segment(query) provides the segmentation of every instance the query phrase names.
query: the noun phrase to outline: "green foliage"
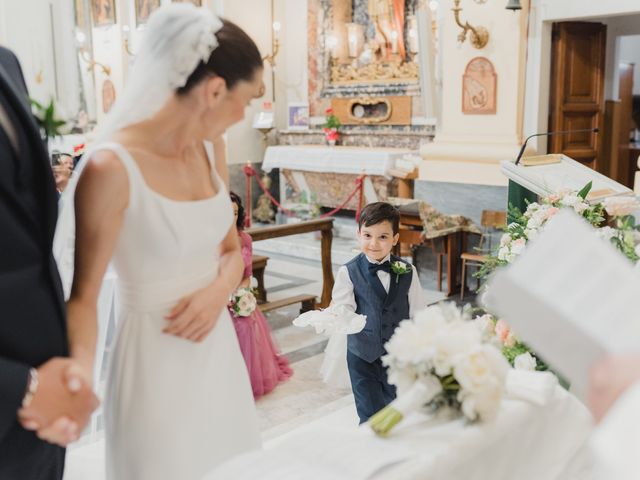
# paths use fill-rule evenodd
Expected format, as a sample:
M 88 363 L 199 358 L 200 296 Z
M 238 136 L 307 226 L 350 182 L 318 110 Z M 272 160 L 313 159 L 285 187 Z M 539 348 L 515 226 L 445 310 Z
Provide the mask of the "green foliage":
M 34 114 L 42 131 L 44 139 L 54 138 L 62 135 L 62 128 L 66 125 L 66 121 L 60 119 L 56 117 L 55 101 L 52 98 L 47 106 L 45 106 L 30 97 L 30 102 L 34 110 Z

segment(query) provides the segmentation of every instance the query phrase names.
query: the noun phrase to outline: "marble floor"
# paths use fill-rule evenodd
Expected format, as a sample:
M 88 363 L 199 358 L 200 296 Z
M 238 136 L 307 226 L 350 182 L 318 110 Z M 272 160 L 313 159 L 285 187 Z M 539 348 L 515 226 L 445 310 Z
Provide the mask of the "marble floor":
M 286 308 L 270 312 L 266 315 L 275 340 L 283 354 L 289 358 L 294 372 L 293 377 L 279 386 L 271 393 L 259 399 L 256 403 L 263 440 L 266 447 L 277 442 L 293 430 L 307 425 L 329 421 L 335 425 L 356 427 L 358 422 L 352 395 L 349 389 L 336 389 L 323 384 L 319 371 L 327 338 L 322 335 L 317 335 L 313 329 L 300 329 L 290 324 L 298 314 L 300 305 L 293 305 Z M 301 293 L 320 295 L 322 288 L 322 273 L 319 261 L 319 241 L 312 235 L 296 237 L 295 241 L 286 243 L 257 242 L 254 246 L 256 253 L 270 256 L 265 273 L 265 283 L 270 301 Z M 102 480 L 104 476 L 104 447 L 103 432 L 92 435 L 86 435 L 69 449 L 64 480 Z M 334 272 L 344 260 L 354 257 L 356 245 L 353 240 L 337 237 L 333 244 Z M 443 293 L 426 288 L 424 292 L 431 304 L 444 299 Z M 433 274 L 427 270 L 419 272 L 423 283 Z

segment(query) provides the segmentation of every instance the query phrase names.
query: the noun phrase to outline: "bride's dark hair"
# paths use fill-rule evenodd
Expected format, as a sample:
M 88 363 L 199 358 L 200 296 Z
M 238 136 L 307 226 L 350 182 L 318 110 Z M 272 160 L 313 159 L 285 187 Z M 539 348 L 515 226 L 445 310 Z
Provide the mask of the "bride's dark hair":
M 263 68 L 263 61 L 257 46 L 245 31 L 229 20 L 221 19 L 223 25 L 216 35 L 219 44 L 213 51 L 208 61 L 200 63 L 188 78 L 186 84 L 176 91 L 179 95 L 188 93 L 192 88 L 205 78 L 212 76 L 220 76 L 225 80 L 227 89 L 231 89 L 240 81 L 251 81 L 257 69 Z

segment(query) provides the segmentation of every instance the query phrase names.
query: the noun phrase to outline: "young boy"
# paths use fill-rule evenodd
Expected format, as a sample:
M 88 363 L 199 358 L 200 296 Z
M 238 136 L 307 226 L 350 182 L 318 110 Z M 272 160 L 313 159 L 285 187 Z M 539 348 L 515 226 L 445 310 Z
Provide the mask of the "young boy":
M 333 305 L 343 305 L 359 314 L 366 315 L 366 323 L 363 331 L 347 336 L 347 363 L 358 415 L 362 424 L 371 416 L 395 399 L 395 387 L 388 384 L 386 370 L 380 359 L 386 352 L 383 346 L 391 337 L 400 321 L 412 317 L 414 312 L 423 307 L 422 292 L 416 269 L 398 257 L 391 255 L 391 251 L 399 239 L 399 211 L 386 202 L 376 202 L 366 206 L 361 213 L 358 226 L 358 236 L 361 253 L 339 269 L 333 291 L 332 300 Z

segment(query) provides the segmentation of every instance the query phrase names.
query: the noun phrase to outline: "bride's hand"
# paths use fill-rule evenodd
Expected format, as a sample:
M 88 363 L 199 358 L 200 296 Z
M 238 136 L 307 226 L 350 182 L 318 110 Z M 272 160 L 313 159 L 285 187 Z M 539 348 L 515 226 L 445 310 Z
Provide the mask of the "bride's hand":
M 215 326 L 222 310 L 226 306 L 228 298 L 221 298 L 221 294 L 210 287 L 207 287 L 181 299 L 166 317 L 171 322 L 162 332 L 177 336 L 195 342 L 200 342 L 204 340 L 209 333 Z

